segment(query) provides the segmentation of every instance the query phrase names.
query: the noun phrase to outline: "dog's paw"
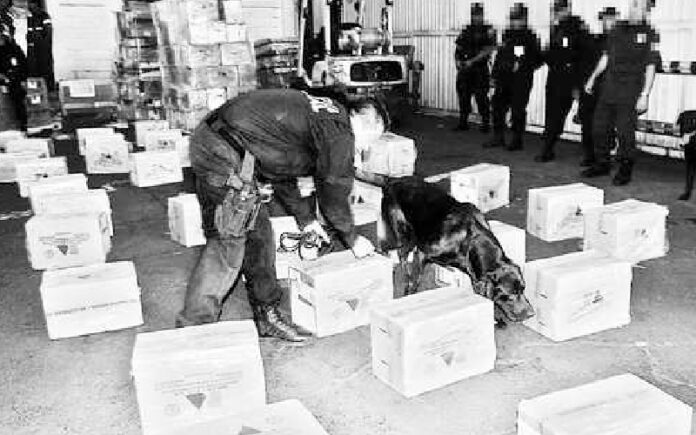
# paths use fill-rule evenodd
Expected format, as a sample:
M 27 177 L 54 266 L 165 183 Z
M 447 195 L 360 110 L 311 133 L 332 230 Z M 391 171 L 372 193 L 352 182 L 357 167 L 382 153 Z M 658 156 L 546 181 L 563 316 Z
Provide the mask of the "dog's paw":
M 678 200 L 684 201 L 688 201 L 690 199 L 691 195 L 690 193 L 683 193 L 683 194 L 679 196 Z

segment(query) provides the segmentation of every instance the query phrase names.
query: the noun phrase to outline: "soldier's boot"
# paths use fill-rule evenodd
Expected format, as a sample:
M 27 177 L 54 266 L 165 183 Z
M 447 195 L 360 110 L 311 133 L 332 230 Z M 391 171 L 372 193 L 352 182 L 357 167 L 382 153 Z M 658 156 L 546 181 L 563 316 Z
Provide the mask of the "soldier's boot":
M 626 159 L 621 159 L 619 163 L 619 168 L 612 181 L 613 185 L 618 186 L 623 186 L 629 183 L 631 180 L 633 165 L 633 161 Z
M 309 333 L 293 323 L 281 312 L 276 304 L 258 304 L 253 307 L 254 319 L 260 337 L 273 337 L 292 342 L 301 343 L 306 342 L 309 338 Z
M 599 163 L 595 162 L 593 165 L 586 169 L 581 172 L 581 177 L 588 178 L 593 178 L 601 176 L 606 176 L 610 174 L 611 166 L 608 162 Z

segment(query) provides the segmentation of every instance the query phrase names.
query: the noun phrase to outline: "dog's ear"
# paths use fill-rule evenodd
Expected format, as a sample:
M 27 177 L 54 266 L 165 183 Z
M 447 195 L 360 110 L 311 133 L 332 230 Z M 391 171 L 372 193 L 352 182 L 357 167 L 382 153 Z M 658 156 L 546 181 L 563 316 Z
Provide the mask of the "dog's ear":
M 413 228 L 406 218 L 402 210 L 390 185 L 386 184 L 383 188 L 383 195 L 381 205 L 381 217 L 384 228 L 382 229 L 384 240 L 387 244 L 394 244 L 393 248 L 406 248 L 411 249 L 415 244 L 415 233 Z

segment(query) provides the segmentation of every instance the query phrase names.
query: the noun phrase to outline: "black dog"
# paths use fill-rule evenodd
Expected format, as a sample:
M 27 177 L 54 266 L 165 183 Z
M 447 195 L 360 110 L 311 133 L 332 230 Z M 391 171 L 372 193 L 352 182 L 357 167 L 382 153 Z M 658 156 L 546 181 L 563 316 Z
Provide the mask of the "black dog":
M 693 189 L 694 182 L 694 178 L 696 174 L 696 133 L 696 111 L 687 111 L 680 114 L 677 121 L 678 130 L 681 136 L 688 134 L 692 134 L 691 138 L 684 148 L 684 156 L 686 164 L 686 182 L 685 191 L 679 198 L 679 200 L 689 200 Z
M 512 262 L 506 255 L 481 212 L 472 204 L 458 202 L 443 190 L 416 177 L 406 177 L 387 182 L 383 187 L 382 212 L 382 224 L 385 231 L 380 240 L 382 252 L 387 248 L 397 248 L 400 262 L 405 267 L 408 258 L 412 253 L 414 258 L 412 268 L 406 267 L 408 283 L 405 294 L 412 294 L 417 290 L 424 265 L 430 262 L 444 266 L 454 267 L 469 275 L 473 283 L 475 292 L 492 300 L 495 307 L 495 319 L 499 326 L 504 326 L 506 318 L 514 322 L 524 321 L 535 313 L 524 295 L 525 286 L 520 267 Z

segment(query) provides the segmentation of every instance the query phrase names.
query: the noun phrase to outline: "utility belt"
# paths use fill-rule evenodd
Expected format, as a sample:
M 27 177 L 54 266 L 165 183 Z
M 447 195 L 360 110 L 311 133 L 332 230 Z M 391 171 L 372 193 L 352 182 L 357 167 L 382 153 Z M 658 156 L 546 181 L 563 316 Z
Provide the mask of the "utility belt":
M 272 188 L 268 185 L 261 185 L 254 179 L 255 159 L 252 153 L 245 150 L 238 144 L 231 133 L 229 125 L 215 112 L 205 120 L 209 127 L 222 138 L 243 158 L 241 169 L 238 174 L 233 168 L 226 177 L 222 177 L 218 174 L 208 174 L 207 182 L 216 187 L 228 189 L 223 202 L 216 207 L 215 214 L 215 226 L 222 238 L 231 237 L 242 237 L 249 231 L 254 229 L 259 210 L 262 204 L 270 201 L 272 197 Z

